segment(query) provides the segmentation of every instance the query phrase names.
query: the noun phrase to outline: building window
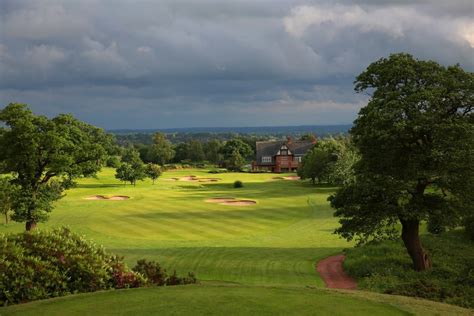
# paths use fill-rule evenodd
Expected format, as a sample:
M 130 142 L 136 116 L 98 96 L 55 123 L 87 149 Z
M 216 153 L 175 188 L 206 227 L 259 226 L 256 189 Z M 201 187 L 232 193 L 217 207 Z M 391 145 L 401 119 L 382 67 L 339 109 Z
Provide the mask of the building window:
M 295 160 L 298 162 L 301 162 L 302 161 L 302 157 L 301 156 L 297 156 L 296 158 L 295 156 Z
M 282 150 L 281 151 L 281 155 L 285 156 L 288 155 L 288 150 L 286 149 Z
M 268 163 L 272 162 L 272 157 L 270 156 L 263 156 L 262 158 L 262 162 L 264 163 Z

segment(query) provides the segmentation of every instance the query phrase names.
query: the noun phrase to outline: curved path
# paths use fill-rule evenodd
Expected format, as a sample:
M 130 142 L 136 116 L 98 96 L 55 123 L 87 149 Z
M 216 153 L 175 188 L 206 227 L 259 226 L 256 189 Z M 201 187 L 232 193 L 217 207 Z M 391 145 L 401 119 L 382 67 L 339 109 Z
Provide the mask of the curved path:
M 333 256 L 326 258 L 322 260 L 317 263 L 317 271 L 321 276 L 325 283 L 328 288 L 345 289 L 356 289 L 357 287 L 355 280 L 346 274 L 343 269 L 343 261 L 345 260 L 345 256 L 342 254 Z

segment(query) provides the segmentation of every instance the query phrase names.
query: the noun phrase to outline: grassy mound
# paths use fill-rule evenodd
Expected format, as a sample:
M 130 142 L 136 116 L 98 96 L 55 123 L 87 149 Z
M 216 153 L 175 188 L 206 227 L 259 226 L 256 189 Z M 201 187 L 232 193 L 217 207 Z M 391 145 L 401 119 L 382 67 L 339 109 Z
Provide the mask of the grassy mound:
M 384 241 L 348 250 L 344 267 L 349 274 L 357 279 L 359 288 L 385 293 L 419 297 L 448 303 L 471 308 L 474 308 L 474 242 L 468 240 L 463 232 L 457 231 L 436 235 L 422 235 L 424 247 L 429 251 L 433 261 L 433 270 L 422 272 L 413 271 L 411 262 L 401 242 Z
M 64 298 L 41 301 L 0 309 L 1 315 L 109 315 L 113 314 L 130 315 L 352 315 L 407 315 L 412 313 L 422 315 L 448 315 L 452 313 L 459 315 L 469 315 L 468 311 L 442 304 L 403 298 L 392 298 L 372 296 L 362 297 L 355 297 L 350 294 L 318 289 L 296 288 L 257 287 L 247 286 L 191 285 L 193 286 L 184 286 L 113 291 L 90 294 L 70 296 Z

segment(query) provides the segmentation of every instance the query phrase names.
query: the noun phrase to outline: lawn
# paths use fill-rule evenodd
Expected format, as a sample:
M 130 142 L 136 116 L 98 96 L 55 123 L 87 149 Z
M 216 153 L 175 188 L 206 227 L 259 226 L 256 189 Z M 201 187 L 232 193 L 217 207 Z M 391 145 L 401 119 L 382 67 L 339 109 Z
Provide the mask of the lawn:
M 203 170 L 183 170 L 166 172 L 154 185 L 149 181 L 139 182 L 136 187 L 122 184 L 114 178 L 114 169 L 104 169 L 96 179 L 83 179 L 76 188 L 68 191 L 66 197 L 57 203 L 49 221 L 39 225 L 39 229 L 64 225 L 104 246 L 111 251 L 124 256 L 129 265 L 141 258 L 157 260 L 170 270 L 176 269 L 181 275 L 193 270 L 202 285 L 160 289 L 143 289 L 82 295 L 33 303 L 0 310 L 0 314 L 7 312 L 38 312 L 39 306 L 50 315 L 67 310 L 80 315 L 87 306 L 95 306 L 93 311 L 109 311 L 110 306 L 120 306 L 119 311 L 147 314 L 151 311 L 175 313 L 194 312 L 203 314 L 216 313 L 236 309 L 237 313 L 246 313 L 250 307 L 254 313 L 263 314 L 267 311 L 286 314 L 290 311 L 299 311 L 304 314 L 319 308 L 322 314 L 335 308 L 339 311 L 347 310 L 348 314 L 367 313 L 376 310 L 387 315 L 401 313 L 399 309 L 377 302 L 387 300 L 378 298 L 368 301 L 366 297 L 344 295 L 320 289 L 325 285 L 315 271 L 315 263 L 328 256 L 339 253 L 345 248 L 353 246 L 332 233 L 337 224 L 326 198 L 335 190 L 326 186 L 313 186 L 305 182 L 272 179 L 276 175 L 235 173 L 210 174 Z M 257 204 L 249 206 L 222 205 L 204 201 L 216 197 L 231 197 L 254 200 Z M 194 182 L 169 180 L 190 175 L 221 178 L 218 182 Z M 121 201 L 84 199 L 94 195 L 126 195 L 131 199 Z M 23 224 L 12 223 L 7 226 L 0 225 L 0 232 L 23 231 Z M 243 188 L 233 189 L 232 184 L 236 179 L 245 183 Z

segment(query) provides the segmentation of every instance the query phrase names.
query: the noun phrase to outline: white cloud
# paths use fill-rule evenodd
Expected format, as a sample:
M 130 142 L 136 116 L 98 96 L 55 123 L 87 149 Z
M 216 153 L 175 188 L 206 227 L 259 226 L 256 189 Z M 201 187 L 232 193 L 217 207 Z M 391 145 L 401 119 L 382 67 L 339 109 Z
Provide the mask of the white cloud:
M 474 17 L 470 18 L 463 17 L 455 19 L 451 16 L 433 16 L 424 11 L 423 7 L 411 6 L 372 6 L 362 7 L 358 5 L 315 5 L 311 6 L 298 6 L 292 9 L 290 14 L 282 19 L 286 31 L 293 36 L 299 38 L 303 37 L 309 32 L 331 32 L 337 34 L 350 28 L 354 34 L 361 33 L 383 33 L 394 39 L 402 38 L 411 34 L 424 33 L 441 37 L 459 43 L 468 43 L 474 48 Z

